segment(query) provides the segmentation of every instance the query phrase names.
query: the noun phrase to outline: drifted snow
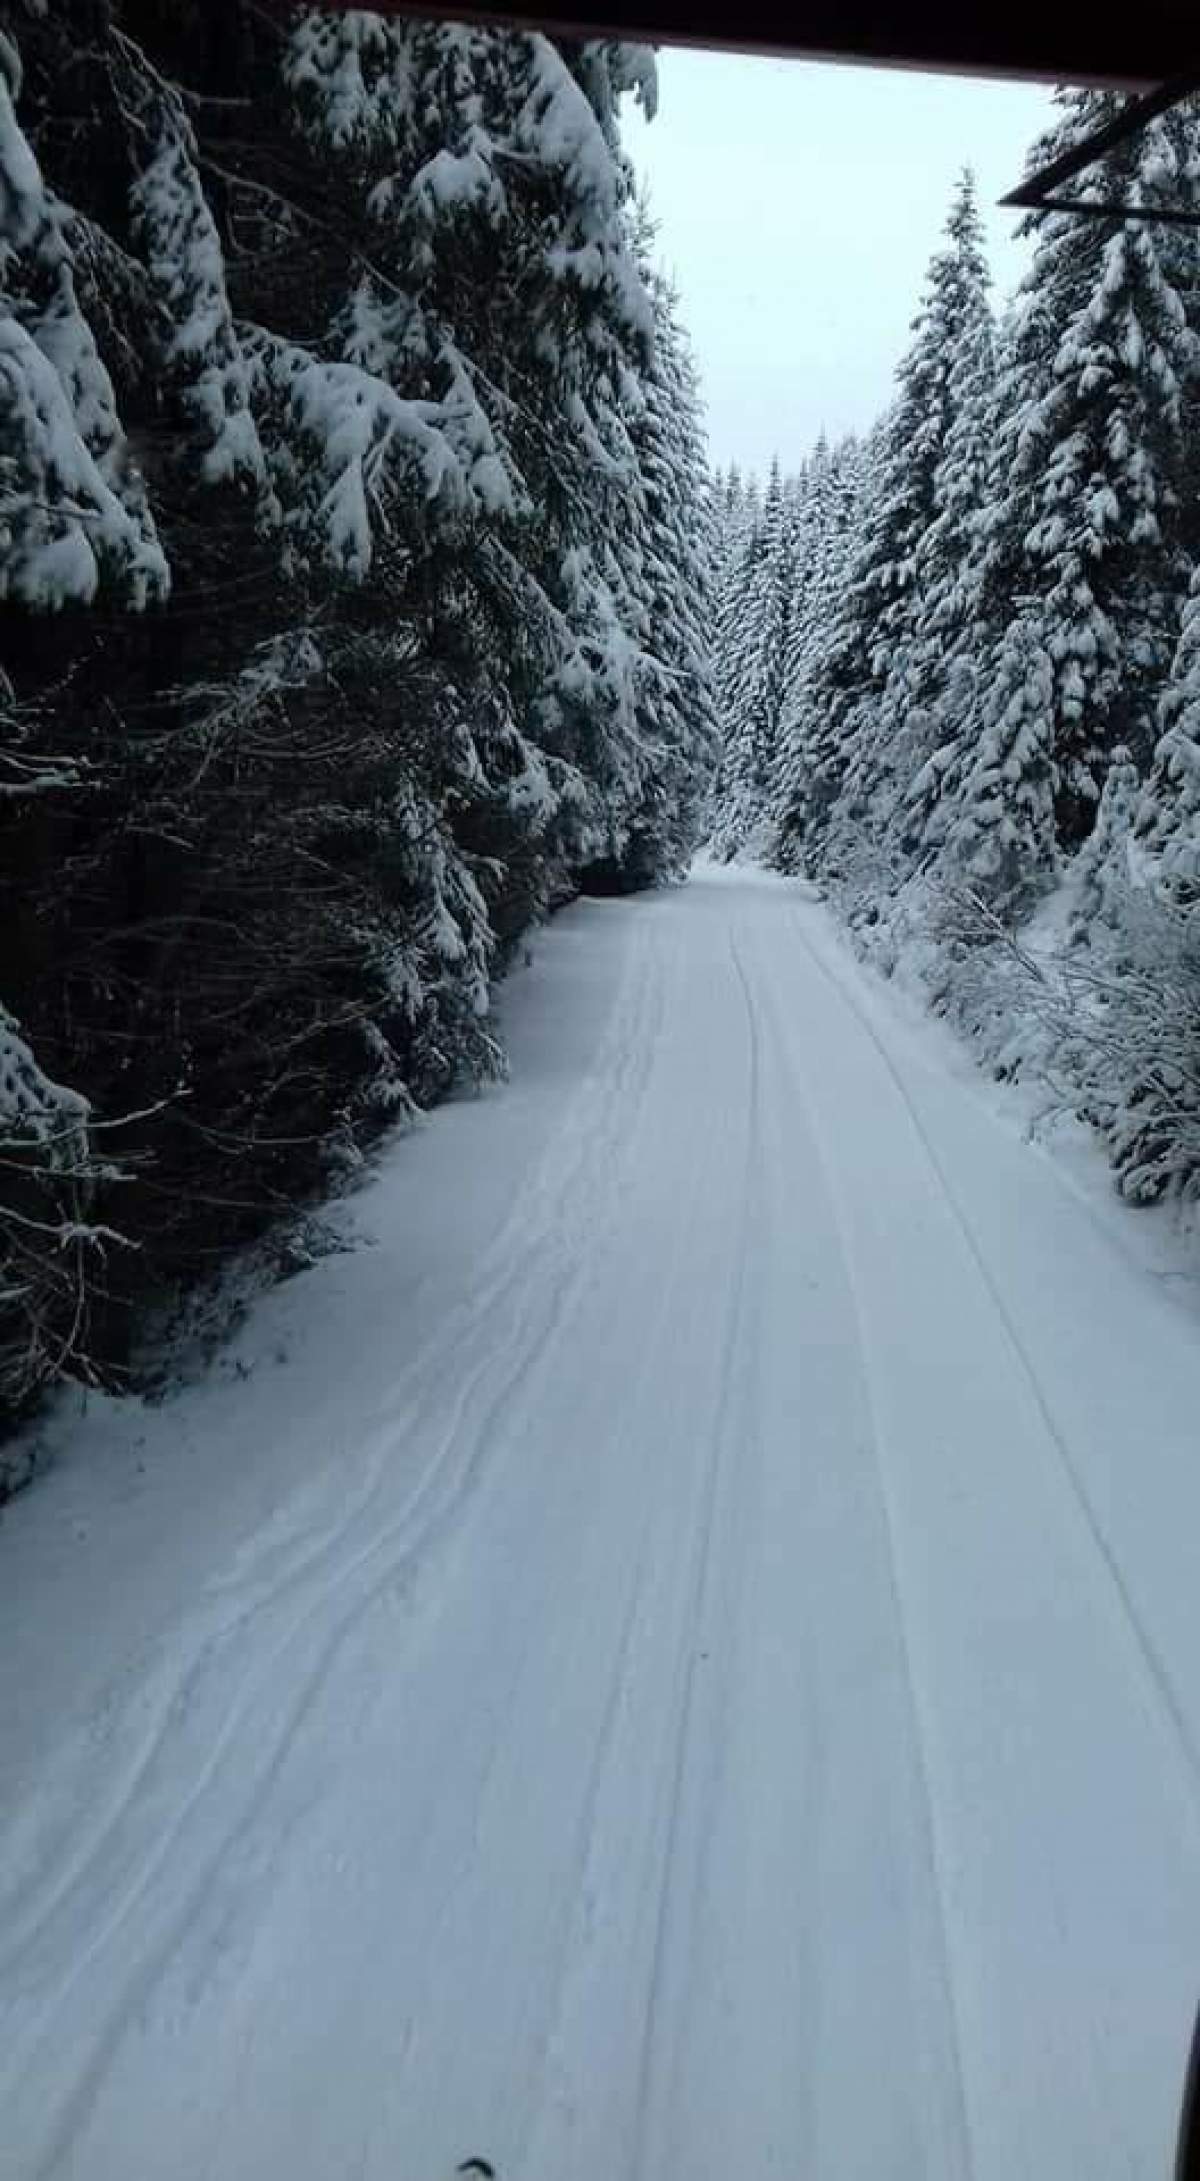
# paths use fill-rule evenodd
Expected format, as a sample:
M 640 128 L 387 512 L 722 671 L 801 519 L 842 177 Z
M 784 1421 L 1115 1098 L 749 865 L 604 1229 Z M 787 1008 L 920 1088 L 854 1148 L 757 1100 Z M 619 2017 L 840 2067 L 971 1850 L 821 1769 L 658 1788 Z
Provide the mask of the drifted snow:
M 502 1094 L 454 1103 L 392 1149 L 352 1218 L 370 1242 L 270 1295 L 218 1369 L 160 1409 L 102 1404 L 53 1424 L 59 1461 L 0 1530 L 0 2090 L 6 2174 L 125 2181 L 131 2176 L 447 2181 L 461 2159 L 487 2157 L 503 2181 L 877 2181 L 1159 2181 L 1167 2172 L 1200 1955 L 1200 1488 L 1196 1317 L 1122 1245 L 1123 1225 L 1021 1141 L 841 954 L 819 909 L 782 881 L 704 872 L 683 892 L 568 911 L 504 995 L 514 1081 Z

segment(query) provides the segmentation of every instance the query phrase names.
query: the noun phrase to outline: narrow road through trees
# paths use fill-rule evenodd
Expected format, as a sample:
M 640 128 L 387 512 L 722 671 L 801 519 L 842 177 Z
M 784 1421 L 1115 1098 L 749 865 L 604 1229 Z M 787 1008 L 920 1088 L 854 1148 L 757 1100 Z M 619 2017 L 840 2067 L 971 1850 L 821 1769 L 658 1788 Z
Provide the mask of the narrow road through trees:
M 0 2165 L 18 2181 L 443 2181 L 474 2156 L 507 2181 L 1159 2181 L 1166 2174 L 1200 1965 L 1200 1342 L 1195 1321 L 854 969 L 799 889 L 754 875 L 701 872 L 685 890 L 569 911 L 508 994 L 514 1085 L 435 1115 L 420 1142 L 398 1144 L 354 1214 L 375 1238 L 260 1304 L 228 1368 L 153 1411 L 114 1404 L 66 1427 L 62 1459 L 0 1533 Z

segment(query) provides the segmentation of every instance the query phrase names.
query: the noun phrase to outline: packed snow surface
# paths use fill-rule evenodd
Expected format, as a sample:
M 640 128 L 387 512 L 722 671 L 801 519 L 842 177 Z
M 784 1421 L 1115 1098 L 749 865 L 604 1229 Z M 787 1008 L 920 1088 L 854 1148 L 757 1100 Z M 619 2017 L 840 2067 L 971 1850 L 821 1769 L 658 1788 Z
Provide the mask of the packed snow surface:
M 504 997 L 514 1083 L 446 1108 L 392 1150 L 349 1216 L 363 1242 L 260 1302 L 223 1364 L 160 1408 L 100 1403 L 55 1418 L 56 1463 L 0 1531 L 0 2164 L 10 2181 L 448 2181 L 460 2160 L 486 2158 L 504 2181 L 1164 2181 L 1200 1970 L 1200 1330 L 1186 1283 L 1153 1278 L 1105 1215 L 849 963 L 818 906 L 783 881 L 702 871 L 686 890 L 568 911 Z

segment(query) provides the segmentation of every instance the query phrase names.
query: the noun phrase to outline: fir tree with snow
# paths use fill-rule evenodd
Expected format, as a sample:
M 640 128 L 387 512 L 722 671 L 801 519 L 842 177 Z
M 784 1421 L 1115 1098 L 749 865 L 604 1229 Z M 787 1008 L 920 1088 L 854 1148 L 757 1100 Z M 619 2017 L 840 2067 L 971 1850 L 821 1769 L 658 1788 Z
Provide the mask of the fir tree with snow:
M 798 584 L 797 513 L 776 457 L 769 476 L 760 522 L 745 550 L 729 603 L 729 639 L 733 656 L 725 693 L 721 803 L 713 838 L 715 852 L 729 857 L 760 838 L 771 808 L 778 762 L 778 740 L 788 692 L 789 640 Z
M 120 20 L 73 1 L 20 15 L 27 81 L 5 43 L 0 102 L 0 587 L 14 615 L 4 813 L 11 900 L 0 983 L 29 1049 L 75 1086 L 103 1126 L 134 1107 L 121 1218 L 138 1248 L 109 1257 L 104 1341 L 120 1362 L 148 1289 L 160 1301 L 357 1163 L 380 1125 L 504 1064 L 490 1023 L 491 989 L 530 923 L 584 884 L 654 885 L 687 865 L 714 755 L 709 677 L 711 517 L 698 389 L 679 318 L 644 251 L 619 127 L 622 101 L 655 104 L 654 60 L 645 48 L 341 11 L 191 10 Z M 67 130 L 59 124 L 86 16 L 92 89 Z M 86 609 L 110 616 L 98 646 Z
M 14 110 L 21 85 L 20 59 L 12 42 L 0 33 L 0 599 L 41 610 L 91 603 L 103 587 L 139 609 L 163 596 L 169 583 L 167 566 L 117 411 L 114 388 L 78 299 L 67 209 L 48 188 Z
M 1114 748 L 1123 744 L 1143 771 L 1153 748 L 1155 711 L 1169 668 L 1176 613 L 1188 572 L 1182 511 L 1184 397 L 1196 371 L 1197 344 L 1154 224 L 1031 214 L 1039 233 L 1037 254 L 1022 291 L 999 388 L 998 501 L 990 513 L 976 630 L 984 665 L 978 756 L 964 778 L 950 843 L 956 865 L 1015 899 L 1049 882 L 1061 851 L 1075 850 L 1091 830 Z M 1134 143 L 1106 156 L 1086 186 L 1095 201 L 1122 192 L 1151 203 L 1159 187 L 1164 142 L 1153 126 Z M 1062 150 L 1111 111 L 1108 93 L 1064 93 L 1065 119 L 1038 157 Z
M 1172 671 L 1161 709 L 1162 734 L 1133 822 L 1138 846 L 1159 887 L 1181 907 L 1193 909 L 1200 903 L 1200 570 L 1193 577 L 1184 609 Z
M 898 369 L 896 396 L 875 437 L 847 595 L 823 662 L 809 784 L 796 757 L 797 789 L 780 820 L 784 841 L 806 835 L 805 856 L 811 861 L 827 853 L 841 862 L 864 830 L 879 834 L 908 783 L 902 772 L 909 755 L 905 730 L 910 712 L 928 706 L 937 669 L 937 649 L 927 622 L 927 589 L 937 579 L 938 563 L 925 568 L 921 560 L 938 513 L 947 447 L 971 380 L 964 366 L 974 357 L 988 320 L 987 271 L 972 176 L 961 179 L 947 220 L 946 241 L 931 262 L 910 348 Z
M 1133 882 L 1132 851 L 1133 830 L 1141 796 L 1143 782 L 1128 750 L 1119 745 L 1113 754 L 1093 829 L 1072 863 L 1068 875 L 1071 910 L 1071 936 L 1078 945 L 1093 946 L 1100 931 L 1113 932 L 1127 910 L 1129 890 Z

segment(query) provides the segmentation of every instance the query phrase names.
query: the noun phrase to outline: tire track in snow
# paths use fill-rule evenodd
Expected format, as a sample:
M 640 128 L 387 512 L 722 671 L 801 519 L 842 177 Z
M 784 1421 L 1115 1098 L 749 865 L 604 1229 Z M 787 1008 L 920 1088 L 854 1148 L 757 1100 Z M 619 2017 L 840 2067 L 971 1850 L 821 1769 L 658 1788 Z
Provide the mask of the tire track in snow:
M 608 1158 L 618 1145 L 621 1131 L 611 1126 L 600 1138 L 578 1123 L 569 1133 L 581 1144 L 580 1154 L 554 1187 L 542 1181 L 546 1220 L 532 1232 L 517 1206 L 489 1252 L 496 1264 L 482 1284 L 477 1283 L 449 1328 L 442 1328 L 406 1366 L 398 1382 L 399 1400 L 389 1396 L 388 1417 L 374 1436 L 375 1456 L 366 1463 L 365 1485 L 347 1509 L 343 1493 L 337 1495 L 338 1517 L 333 1523 L 303 1534 L 297 1549 L 270 1581 L 264 1583 L 255 1553 L 249 1579 L 213 1585 L 215 1595 L 242 1590 L 242 1601 L 206 1630 L 189 1666 L 166 1674 L 150 1727 L 120 1782 L 119 1799 L 65 1870 L 58 1870 L 50 1898 L 29 1900 L 23 1915 L 13 1911 L 0 1964 L 6 1979 L 18 1975 L 23 1957 L 40 1945 L 57 1910 L 68 1907 L 106 1855 L 124 1820 L 143 1796 L 156 1763 L 188 1708 L 196 1685 L 229 1647 L 241 1643 L 257 1617 L 280 1606 L 295 1589 L 322 1588 L 345 1540 L 365 1528 L 389 1479 L 389 1459 L 398 1439 L 420 1432 L 422 1400 L 438 1387 L 448 1351 L 479 1343 L 498 1307 L 526 1288 L 525 1273 L 554 1242 L 554 1222 L 590 1168 L 600 1176 L 599 1203 L 607 1198 Z M 647 975 L 647 949 L 643 938 L 638 956 L 642 972 L 630 1005 L 615 1007 L 613 1028 L 584 1103 L 610 1122 L 622 1111 L 635 1077 L 646 1075 L 648 995 L 660 982 Z M 453 1438 L 453 1429 L 416 1481 L 396 1521 L 414 1521 L 439 1480 L 440 1465 Z M 504 1347 L 500 1339 L 483 1343 L 485 1358 Z M 463 1407 L 474 1380 L 463 1389 Z
M 613 1761 L 628 1765 L 630 1752 L 616 1752 L 620 1716 L 646 1605 L 654 1603 L 653 1575 L 659 1565 L 651 1553 L 651 1533 L 663 1522 L 662 1483 L 644 1506 L 637 1548 L 637 1572 L 589 1783 L 578 1870 L 556 1969 L 554 2001 L 542 2047 L 546 2069 L 556 2067 L 564 2080 L 569 2080 L 572 2057 L 578 2067 L 579 2051 L 571 2045 L 568 2024 L 573 2003 L 586 2002 L 587 1978 L 595 1938 L 597 1906 L 603 1907 L 602 1878 L 613 1857 L 613 1841 L 603 1833 L 604 1792 L 611 1776 L 620 1792 L 620 1774 L 612 1775 Z M 613 1429 L 615 1439 L 631 1429 L 635 1439 L 647 1396 L 661 1376 L 665 1336 L 669 1336 L 693 1263 L 695 1213 L 703 1211 L 701 1198 L 693 1192 L 674 1226 L 669 1256 L 656 1280 L 656 1308 L 641 1332 L 642 1365 L 629 1389 L 621 1430 Z M 509 2162 L 515 2174 L 534 2169 L 540 2132 L 552 2119 L 555 2102 L 544 2080 L 535 2089 L 515 2139 L 517 2147 Z M 687 1657 L 689 1686 L 697 1655 L 694 1577 L 676 1654 Z M 715 1496 L 710 1461 L 701 1486 L 711 1532 Z M 702 1167 L 714 1144 L 711 1121 L 701 1144 L 693 1145 L 693 1155 Z M 654 1856 L 654 1874 L 661 1892 L 670 1856 Z M 612 2171 L 624 2170 L 614 2143 L 611 2152 Z M 661 1831 L 661 1815 L 657 1816 L 651 1837 Z M 678 1701 L 671 1716 L 682 1716 Z
M 539 2042 L 533 2080 L 521 2119 L 506 2114 L 505 2134 L 517 2147 L 504 2162 L 503 2170 L 519 2174 L 525 2170 L 529 2145 L 546 2102 L 546 2075 L 559 2060 L 559 2042 L 566 2011 L 566 1992 L 590 1937 L 595 1912 L 589 1880 L 596 1851 L 598 1820 L 604 1782 L 614 1744 L 622 1703 L 627 1694 L 629 1668 L 645 1592 L 652 1507 L 646 1503 L 599 1729 L 588 1771 L 575 1856 L 576 1885 L 572 1888 L 562 1922 L 547 2023 Z M 583 1925 L 582 1945 L 576 1931 L 581 1920 Z
M 687 1773 L 694 1740 L 699 1636 L 704 1620 L 712 1578 L 715 1516 L 730 1443 L 737 1358 L 745 1337 L 754 1217 L 764 1198 L 759 1166 L 761 1155 L 761 1049 L 753 998 L 732 924 L 728 934 L 731 961 L 746 1009 L 749 1065 L 746 1136 L 735 1269 L 730 1288 L 727 1327 L 718 1376 L 720 1394 L 708 1451 L 691 1584 L 680 1636 L 680 1653 L 686 1657 L 676 1715 L 678 1724 L 669 1768 L 663 1842 L 658 1874 L 658 1906 L 646 1994 L 634 2123 L 634 2172 L 641 2181 L 661 2181 L 664 2169 L 656 2161 L 654 2100 L 664 2063 L 663 1997 L 671 1946 L 681 1923 L 677 1899 Z
M 804 953 L 859 1026 L 881 1060 L 900 1099 L 951 1219 L 961 1236 L 997 1316 L 1008 1349 L 1030 1393 L 1071 1498 L 1107 1576 L 1131 1648 L 1149 1693 L 1151 1706 L 1186 1773 L 1195 1822 L 1200 1826 L 1200 1748 L 1172 1683 L 1171 1677 L 1104 1529 L 1063 1430 L 1059 1426 L 1028 1351 L 912 1097 L 888 1049 L 856 997 L 828 968 L 803 929 L 803 917 L 793 914 Z
M 189 1687 L 257 1616 L 299 1590 L 302 1608 L 268 1650 L 254 1660 L 187 1799 L 138 1870 L 132 1885 L 104 1917 L 53 1994 L 48 2012 L 56 2013 L 95 1960 L 145 1900 L 210 1791 L 232 1770 L 240 1787 L 246 1770 L 238 1760 L 238 1737 L 254 1705 L 282 1680 L 296 1692 L 276 1732 L 256 1741 L 250 1799 L 220 1836 L 166 1934 L 145 1954 L 105 2024 L 37 2168 L 39 2181 L 55 2172 L 79 2133 L 122 2038 L 191 1928 L 223 1861 L 255 1825 L 349 1637 L 383 1592 L 426 1556 L 468 1499 L 502 1411 L 554 1337 L 588 1268 L 598 1223 L 615 1202 L 614 1169 L 630 1134 L 630 1111 L 646 1084 L 654 1052 L 653 1024 L 661 1014 L 662 968 L 643 940 L 639 949 L 641 977 L 604 1062 L 593 1071 L 587 1108 L 598 1110 L 596 1127 L 574 1128 L 582 1148 L 556 1187 L 543 1191 L 547 1216 L 531 1236 L 519 1217 L 507 1223 L 520 1252 L 500 1261 L 489 1287 L 468 1314 L 469 1332 L 483 1348 L 483 1360 L 461 1388 L 438 1451 L 393 1522 L 347 1556 L 387 1478 L 386 1449 L 377 1462 L 376 1486 L 324 1543 L 210 1642 L 163 1708 L 158 1734 L 110 1827 L 88 1853 L 83 1873 L 66 1881 L 49 1913 L 67 1912 L 102 1864 L 125 1812 L 135 1805 L 160 1754 L 171 1751 L 175 1717 Z M 451 1369 L 463 1332 L 457 1328 L 449 1342 L 435 1343 L 413 1368 L 438 1382 L 440 1365 Z M 324 1638 L 300 1678 L 278 1672 L 289 1650 L 318 1626 Z M 510 1364 L 463 1443 L 464 1418 L 499 1355 Z M 330 1631 L 330 1598 L 357 1584 Z M 46 1923 L 40 1922 L 21 1939 L 23 1952 L 37 1951 Z M 46 2022 L 28 2026 L 34 2044 L 50 2029 Z M 361 1578 L 382 1562 L 365 1587 Z
M 305 1725 L 317 1705 L 345 1647 L 375 1603 L 413 1563 L 427 1555 L 438 1534 L 457 1512 L 505 1402 L 535 1367 L 537 1355 L 566 1315 L 566 1295 L 558 1292 L 540 1338 L 530 1350 L 515 1344 L 511 1370 L 472 1431 L 465 1471 L 449 1498 L 418 1526 L 409 1539 L 387 1532 L 336 1576 L 335 1596 L 381 1560 L 383 1568 L 365 1589 L 358 1588 L 330 1630 L 329 1597 L 315 1599 L 306 1613 L 258 1661 L 219 1735 L 197 1784 L 126 1898 L 81 1955 L 65 1992 L 55 1996 L 57 2004 L 119 1933 L 169 1865 L 182 1837 L 228 1769 L 239 1782 L 244 1773 L 238 1744 L 254 1706 L 281 1681 L 295 1692 L 274 1733 L 256 1744 L 258 1760 L 249 1801 L 207 1852 L 201 1872 L 190 1884 L 182 1906 L 128 1979 L 36 2174 L 36 2181 L 49 2181 L 77 2137 L 130 2022 L 142 2012 L 155 1986 L 183 1946 L 224 1863 L 261 1817 Z M 323 1627 L 322 1645 L 300 1674 L 283 1670 L 288 1654 L 310 1627 Z
M 604 1856 L 598 1828 L 601 1804 L 647 1596 L 651 1567 L 650 1536 L 661 1510 L 651 1492 L 644 1501 L 635 1539 L 630 1538 L 629 1574 L 595 1739 L 586 1767 L 586 1783 L 576 1823 L 575 1882 L 565 1893 L 543 2030 L 536 2042 L 536 2059 L 526 2063 L 527 2090 L 523 2097 L 513 2085 L 501 2123 L 502 2171 L 524 2172 L 530 2145 L 547 2108 L 545 2072 L 557 2062 L 569 1990 L 592 1941 L 594 1914 L 590 1874 Z M 436 1959 L 459 1893 L 479 1862 L 486 1838 L 481 1820 L 489 1791 L 507 1753 L 512 1724 L 511 1699 L 520 1686 L 528 1654 L 523 1650 L 516 1662 L 507 1704 L 496 1708 L 498 1726 L 478 1788 L 471 1835 L 453 1883 L 446 1888 L 439 1912 L 423 1945 L 423 1953 Z M 646 1373 L 652 1375 L 660 1366 L 660 1334 L 669 1325 L 679 1269 L 687 1263 L 688 1221 L 677 1222 L 669 1265 L 656 1285 L 655 1311 L 641 1331 Z M 640 1111 L 626 1106 L 621 1130 L 623 1158 L 636 1165 L 637 1133 L 645 1114 L 644 1102 Z M 613 1444 L 622 1444 L 638 1414 L 640 1378 L 628 1390 L 621 1423 L 609 1427 Z M 619 1194 L 618 1169 L 609 1169 L 608 1179 L 614 1198 Z M 644 1055 L 649 1073 L 651 1059 L 648 1040 Z M 403 2078 L 394 2093 L 402 2104 Z M 406 2067 L 416 2055 L 405 2051 Z
M 881 1420 L 870 1365 L 870 1351 L 843 1192 L 836 1175 L 827 1140 L 792 1045 L 771 1015 L 784 1069 L 794 1083 L 817 1157 L 841 1252 L 847 1292 L 850 1299 L 864 1412 L 869 1430 L 872 1466 L 883 1523 L 888 1577 L 911 1730 L 911 1743 L 919 1790 L 927 1872 L 935 1918 L 941 1988 L 949 2027 L 962 2172 L 970 2178 L 976 2169 L 953 1941 L 946 1897 L 945 1854 L 930 1767 L 930 1722 L 920 1694 L 911 1648 L 906 1586 L 901 1571 L 896 1503 L 886 1452 L 887 1437 Z

